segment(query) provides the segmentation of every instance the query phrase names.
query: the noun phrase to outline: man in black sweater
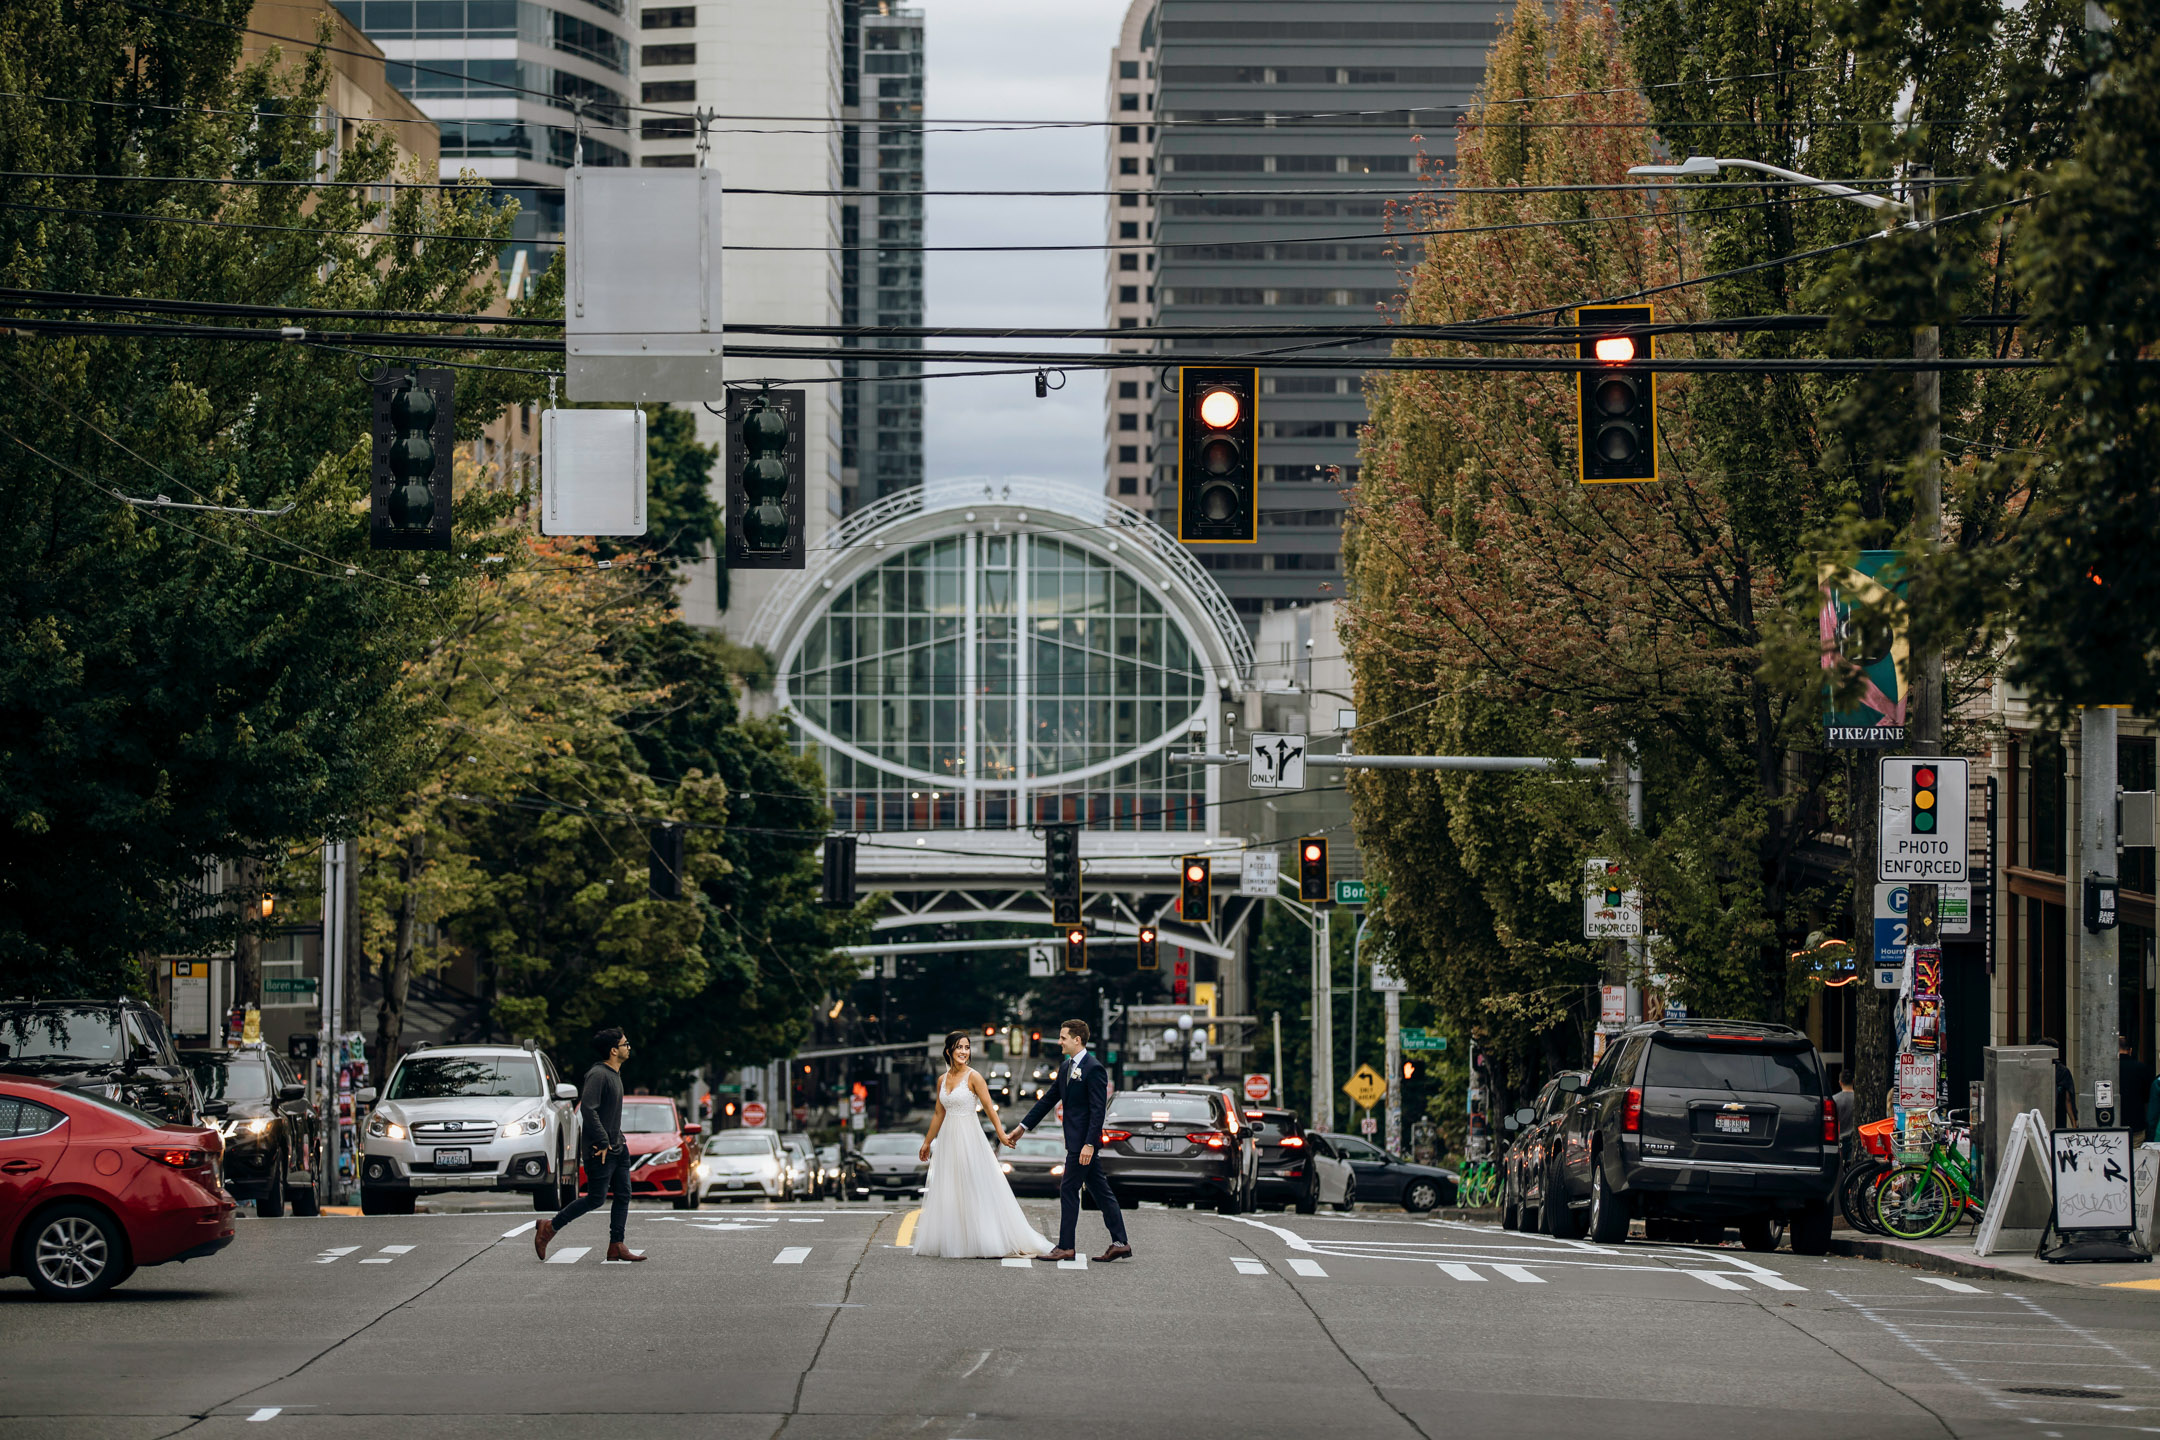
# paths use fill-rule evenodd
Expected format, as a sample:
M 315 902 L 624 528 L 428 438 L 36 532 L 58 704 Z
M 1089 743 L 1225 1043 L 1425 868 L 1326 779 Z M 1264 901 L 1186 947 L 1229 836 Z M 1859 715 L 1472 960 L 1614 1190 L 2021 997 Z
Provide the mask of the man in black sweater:
M 621 1028 L 607 1027 L 594 1032 L 594 1045 L 604 1056 L 585 1076 L 579 1107 L 582 1125 L 582 1158 L 586 1179 L 586 1190 L 552 1218 L 539 1221 L 535 1231 L 535 1249 L 543 1260 L 557 1231 L 612 1197 L 610 1240 L 605 1261 L 641 1262 L 648 1257 L 626 1247 L 626 1229 L 631 1195 L 630 1158 L 621 1127 L 623 1090 L 619 1071 L 632 1049 Z

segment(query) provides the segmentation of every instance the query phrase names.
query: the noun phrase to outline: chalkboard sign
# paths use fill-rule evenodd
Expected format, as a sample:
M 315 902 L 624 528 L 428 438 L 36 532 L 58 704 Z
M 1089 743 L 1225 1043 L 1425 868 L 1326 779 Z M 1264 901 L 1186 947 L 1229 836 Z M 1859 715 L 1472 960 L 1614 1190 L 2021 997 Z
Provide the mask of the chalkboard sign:
M 2136 1225 L 2135 1186 L 2130 1132 L 2126 1129 L 2058 1129 L 2050 1133 L 2049 1142 L 2054 1198 L 2054 1228 L 2059 1232 L 2099 1230 L 2133 1230 Z

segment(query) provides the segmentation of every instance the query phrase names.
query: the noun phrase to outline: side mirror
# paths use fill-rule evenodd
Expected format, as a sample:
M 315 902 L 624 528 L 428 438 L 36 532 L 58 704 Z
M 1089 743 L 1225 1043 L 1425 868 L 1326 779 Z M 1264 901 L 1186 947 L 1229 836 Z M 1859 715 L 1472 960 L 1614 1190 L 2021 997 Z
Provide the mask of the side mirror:
M 1520 1128 L 1516 1116 L 1510 1115 L 1503 1118 L 1502 1124 L 1504 1130 L 1511 1133 Z
M 1558 1084 L 1558 1089 L 1565 1093 L 1576 1093 L 1582 1089 L 1583 1077 L 1575 1074 L 1563 1075 Z
M 307 1091 L 305 1085 L 295 1084 L 287 1084 L 279 1087 L 278 1094 L 278 1099 L 282 1104 L 300 1100 L 305 1098 Z
M 1518 1126 L 1526 1127 L 1534 1123 L 1536 1119 L 1536 1112 L 1534 1107 L 1522 1107 L 1516 1111 L 1512 1117 L 1516 1122 Z
M 693 1122 L 684 1126 L 683 1133 L 686 1137 L 695 1138 L 701 1136 L 704 1132 L 703 1124 Z
M 557 1100 L 574 1101 L 579 1100 L 580 1092 L 576 1086 L 566 1083 L 558 1083 L 555 1088 L 554 1095 Z
M 214 1100 L 204 1102 L 199 1109 L 203 1117 L 210 1118 L 222 1118 L 230 1114 L 230 1107 L 227 1102 Z
M 377 1099 L 377 1091 L 375 1087 L 369 1086 L 357 1088 L 353 1093 L 353 1097 L 356 1103 L 362 1105 L 373 1105 Z

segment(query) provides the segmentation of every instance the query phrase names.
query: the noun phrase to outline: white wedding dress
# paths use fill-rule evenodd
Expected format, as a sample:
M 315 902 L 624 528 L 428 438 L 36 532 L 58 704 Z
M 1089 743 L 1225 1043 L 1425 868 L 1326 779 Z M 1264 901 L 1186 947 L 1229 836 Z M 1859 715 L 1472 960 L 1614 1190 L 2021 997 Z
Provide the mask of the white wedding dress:
M 916 1255 L 955 1258 L 1038 1255 L 1052 1248 L 1049 1240 L 1030 1226 L 1004 1175 L 996 1151 L 982 1128 L 982 1105 L 965 1079 L 945 1090 L 942 1076 L 939 1081 L 943 1121 L 934 1143 L 920 1216 L 912 1239 Z

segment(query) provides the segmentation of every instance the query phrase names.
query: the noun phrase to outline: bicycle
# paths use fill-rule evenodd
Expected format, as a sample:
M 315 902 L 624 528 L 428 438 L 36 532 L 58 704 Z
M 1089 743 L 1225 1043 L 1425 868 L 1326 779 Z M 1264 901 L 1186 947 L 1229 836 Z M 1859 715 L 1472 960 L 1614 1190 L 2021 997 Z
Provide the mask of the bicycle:
M 1965 1218 L 1977 1222 L 1984 1218 L 1984 1207 L 1974 1196 L 1978 1181 L 1969 1157 L 1959 1152 L 1956 1142 L 1969 1135 L 1969 1127 L 1952 1119 L 1957 1113 L 1930 1112 L 1927 1118 L 1930 1138 L 1926 1159 L 1894 1166 L 1878 1183 L 1874 1192 L 1876 1218 L 1884 1234 L 1902 1240 L 1922 1240 L 1946 1234 Z
M 1857 1126 L 1857 1133 L 1863 1153 L 1845 1173 L 1839 1183 L 1839 1206 L 1848 1224 L 1861 1233 L 1881 1234 L 1876 1217 L 1876 1188 L 1896 1168 L 1892 1137 L 1895 1121 L 1886 1119 Z
M 1458 1173 L 1457 1204 L 1465 1208 L 1482 1208 L 1497 1204 L 1499 1184 L 1496 1163 L 1491 1159 L 1464 1160 Z

